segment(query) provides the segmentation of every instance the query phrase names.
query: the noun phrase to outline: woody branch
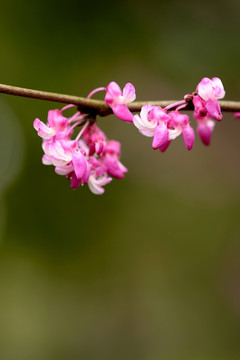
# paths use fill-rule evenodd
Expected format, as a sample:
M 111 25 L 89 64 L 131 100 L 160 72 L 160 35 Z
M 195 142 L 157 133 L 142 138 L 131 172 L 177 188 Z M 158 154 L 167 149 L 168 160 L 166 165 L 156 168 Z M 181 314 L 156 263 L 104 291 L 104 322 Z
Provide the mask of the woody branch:
M 85 113 L 91 114 L 95 114 L 103 117 L 111 114 L 112 112 L 111 108 L 103 101 L 99 100 L 87 99 L 87 98 L 63 94 L 49 92 L 30 89 L 18 87 L 2 84 L 0 84 L 0 93 L 31 98 L 56 102 L 60 103 L 73 104 L 77 106 L 79 110 Z M 129 110 L 133 112 L 139 112 L 143 105 L 150 104 L 157 106 L 165 107 L 173 103 L 177 102 L 177 100 L 168 100 L 164 101 L 152 101 L 134 102 L 128 105 Z M 222 111 L 231 112 L 240 112 L 240 102 L 236 101 L 219 101 L 220 106 Z M 192 102 L 188 100 L 185 110 L 193 110 Z

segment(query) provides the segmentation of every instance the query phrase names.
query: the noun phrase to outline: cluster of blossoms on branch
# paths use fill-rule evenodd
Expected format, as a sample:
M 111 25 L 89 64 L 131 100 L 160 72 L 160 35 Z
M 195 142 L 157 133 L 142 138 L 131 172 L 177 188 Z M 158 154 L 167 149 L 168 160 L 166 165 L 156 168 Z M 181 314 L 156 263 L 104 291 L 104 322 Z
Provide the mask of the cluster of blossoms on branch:
M 109 140 L 92 119 L 86 114 L 77 111 L 72 117 L 65 117 L 62 112 L 75 105 L 68 105 L 60 110 L 50 110 L 48 114 L 47 125 L 38 119 L 34 119 L 34 127 L 43 141 L 42 146 L 44 153 L 42 161 L 46 165 L 54 165 L 56 174 L 63 175 L 71 181 L 71 186 L 74 190 L 81 185 L 87 184 L 94 194 L 102 194 L 104 190 L 103 186 L 109 183 L 113 177 L 120 179 L 124 177 L 127 169 L 120 161 L 120 142 L 113 140 Z M 214 120 L 221 121 L 222 117 L 220 106 L 218 100 L 226 96 L 221 80 L 215 77 L 211 79 L 205 77 L 201 81 L 193 94 L 186 95 L 183 100 L 163 108 L 149 104 L 143 106 L 139 115 L 131 113 L 127 104 L 135 100 L 136 96 L 134 86 L 128 82 L 122 90 L 116 82 L 112 82 L 105 88 L 97 88 L 90 93 L 88 98 L 98 91 L 105 91 L 105 102 L 119 119 L 129 123 L 133 123 L 143 135 L 153 138 L 152 145 L 154 150 L 159 149 L 162 153 L 166 150 L 172 141 L 181 134 L 186 148 L 190 151 L 194 145 L 195 137 L 194 131 L 190 124 L 190 120 L 188 115 L 180 112 L 191 102 L 194 107 L 194 116 L 197 121 L 197 132 L 204 145 L 209 145 L 215 124 Z M 74 138 L 75 129 L 82 126 L 78 134 Z
M 76 137 L 72 139 L 74 128 L 80 125 L 85 116 L 78 112 L 70 118 L 63 116 L 63 112 L 68 106 L 60 110 L 50 110 L 48 113 L 48 121 L 46 125 L 38 119 L 34 119 L 34 128 L 38 131 L 38 135 L 43 138 L 42 146 L 44 153 L 42 160 L 43 164 L 55 166 L 55 172 L 60 175 L 63 175 L 71 181 L 71 188 L 75 189 L 81 185 L 88 184 L 91 191 L 95 194 L 102 194 L 104 190 L 103 186 L 112 180 L 111 176 L 121 179 L 128 170 L 123 166 L 119 160 L 120 154 L 120 142 L 108 139 L 95 123 L 91 124 L 87 121 Z

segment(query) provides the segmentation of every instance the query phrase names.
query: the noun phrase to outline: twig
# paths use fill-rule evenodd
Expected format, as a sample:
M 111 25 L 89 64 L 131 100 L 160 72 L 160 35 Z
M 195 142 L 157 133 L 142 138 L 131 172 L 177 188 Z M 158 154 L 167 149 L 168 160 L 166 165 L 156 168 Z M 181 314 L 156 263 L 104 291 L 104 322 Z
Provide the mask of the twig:
M 91 114 L 95 115 L 106 116 L 112 113 L 111 109 L 104 101 L 89 99 L 81 97 L 73 96 L 64 94 L 54 93 L 36 90 L 29 89 L 18 87 L 2 84 L 0 84 L 0 93 L 44 100 L 56 102 L 76 105 L 80 111 L 87 114 Z M 144 104 L 150 104 L 158 106 L 165 107 L 173 103 L 177 102 L 177 100 L 168 100 L 164 101 L 155 101 L 133 102 L 128 105 L 129 110 L 133 112 L 139 112 Z M 221 110 L 229 112 L 240 112 L 240 102 L 236 101 L 220 101 Z M 187 107 L 186 105 L 185 110 L 193 110 L 193 106 L 191 102 L 188 102 Z

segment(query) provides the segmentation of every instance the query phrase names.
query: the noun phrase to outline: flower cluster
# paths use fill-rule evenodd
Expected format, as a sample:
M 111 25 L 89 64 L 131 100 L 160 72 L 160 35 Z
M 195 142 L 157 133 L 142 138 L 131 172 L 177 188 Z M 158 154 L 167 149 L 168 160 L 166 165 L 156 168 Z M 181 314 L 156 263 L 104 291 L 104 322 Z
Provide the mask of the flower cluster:
M 48 115 L 48 121 L 46 125 L 37 118 L 34 122 L 34 127 L 37 131 L 39 136 L 43 138 L 42 146 L 44 153 L 42 160 L 43 164 L 55 166 L 55 172 L 71 180 L 71 186 L 74 190 L 81 185 L 87 184 L 92 192 L 96 194 L 102 194 L 104 190 L 103 186 L 110 182 L 113 177 L 121 179 L 127 171 L 126 167 L 119 161 L 120 155 L 120 143 L 116 141 L 107 139 L 105 135 L 95 123 L 90 123 L 87 119 L 87 115 L 79 112 L 68 118 L 63 115 L 63 111 L 74 105 L 67 105 L 61 110 L 49 110 Z M 194 110 L 194 116 L 197 121 L 197 133 L 204 145 L 209 145 L 215 124 L 214 120 L 221 121 L 222 117 L 220 106 L 218 100 L 226 96 L 221 80 L 215 77 L 211 79 L 205 77 L 201 81 L 193 94 L 185 96 L 184 100 L 169 105 L 164 108 L 147 104 L 142 107 L 140 114 L 133 115 L 127 105 L 136 99 L 135 87 L 128 82 L 122 90 L 116 82 L 110 82 L 106 88 L 101 87 L 94 90 L 89 94 L 88 98 L 98 91 L 105 91 L 105 102 L 117 117 L 126 122 L 135 124 L 140 133 L 148 137 L 153 137 L 152 146 L 154 150 L 159 149 L 162 153 L 166 150 L 172 141 L 181 135 L 186 149 L 191 150 L 194 144 L 195 138 L 194 131 L 190 124 L 189 116 L 180 112 L 192 103 Z M 82 124 L 83 126 L 78 135 L 73 140 L 74 129 Z
M 222 99 L 225 95 L 223 85 L 220 79 L 215 77 L 211 79 L 204 77 L 198 85 L 195 92 L 190 95 L 186 95 L 184 100 L 175 103 L 163 108 L 149 104 L 142 107 L 140 116 L 131 114 L 126 104 L 136 99 L 135 90 L 133 85 L 129 83 L 124 87 L 123 92 L 115 82 L 111 82 L 106 89 L 105 101 L 112 109 L 114 114 L 119 118 L 125 121 L 133 123 L 139 130 L 142 134 L 149 137 L 153 137 L 152 145 L 153 149 L 158 149 L 163 152 L 167 149 L 173 139 L 182 135 L 185 146 L 188 150 L 192 149 L 195 139 L 194 131 L 190 124 L 189 116 L 185 114 L 181 114 L 180 110 L 184 109 L 191 100 L 194 107 L 194 116 L 197 121 L 197 133 L 204 145 L 210 145 L 211 137 L 215 124 L 214 120 L 221 121 L 222 117 L 221 111 L 218 99 Z M 169 112 L 173 107 L 175 110 Z
M 55 166 L 55 172 L 60 175 L 63 175 L 71 181 L 71 188 L 75 189 L 81 185 L 88 184 L 91 191 L 95 194 L 102 194 L 104 190 L 103 186 L 109 183 L 113 177 L 122 178 L 127 171 L 126 167 L 119 161 L 120 153 L 120 144 L 118 141 L 108 140 L 106 136 L 98 127 L 95 123 L 92 125 L 87 121 L 75 139 L 72 139 L 74 128 L 81 124 L 85 116 L 78 112 L 70 118 L 63 116 L 63 111 L 70 106 L 66 106 L 61 110 L 50 110 L 48 113 L 48 120 L 46 125 L 37 118 L 33 122 L 34 127 L 37 131 L 39 136 L 43 138 L 42 146 L 44 153 L 42 160 L 43 164 Z
M 215 125 L 215 123 L 212 119 L 219 121 L 221 121 L 223 117 L 222 116 L 220 107 L 218 99 L 222 99 L 225 95 L 223 85 L 220 79 L 215 77 L 211 79 L 204 77 L 198 85 L 196 90 L 197 94 L 193 98 L 194 112 L 194 116 L 197 121 L 197 132 L 200 138 L 205 145 L 209 145 L 211 140 L 211 136 Z
M 133 115 L 133 121 L 134 125 L 138 128 L 141 133 L 146 136 L 153 137 L 152 146 L 154 150 L 158 149 L 163 152 L 167 149 L 173 139 L 177 138 L 181 133 L 183 138 L 185 146 L 189 151 L 193 146 L 195 138 L 194 132 L 192 128 L 189 123 L 189 118 L 187 114 L 182 114 L 176 110 L 169 113 L 165 110 L 158 106 L 144 105 L 142 108 L 140 115 Z

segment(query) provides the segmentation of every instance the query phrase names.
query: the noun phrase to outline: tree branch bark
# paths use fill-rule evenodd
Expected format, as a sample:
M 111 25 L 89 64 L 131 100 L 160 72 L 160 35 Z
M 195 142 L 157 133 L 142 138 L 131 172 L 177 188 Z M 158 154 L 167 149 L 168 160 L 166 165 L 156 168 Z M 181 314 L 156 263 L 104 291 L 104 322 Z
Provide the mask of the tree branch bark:
M 18 87 L 2 84 L 0 84 L 0 93 L 19 96 L 62 103 L 68 104 L 72 104 L 76 105 L 78 109 L 84 113 L 102 116 L 106 116 L 112 113 L 111 109 L 104 101 L 91 99 L 63 94 L 55 93 L 24 88 Z M 169 105 L 178 101 L 179 100 L 167 100 L 165 101 L 151 101 L 135 102 L 128 104 L 129 110 L 133 112 L 139 112 L 144 104 L 151 104 L 157 106 L 165 107 Z M 222 111 L 231 112 L 240 112 L 240 102 L 236 101 L 219 101 Z M 193 110 L 193 106 L 191 102 L 188 102 L 184 110 Z

